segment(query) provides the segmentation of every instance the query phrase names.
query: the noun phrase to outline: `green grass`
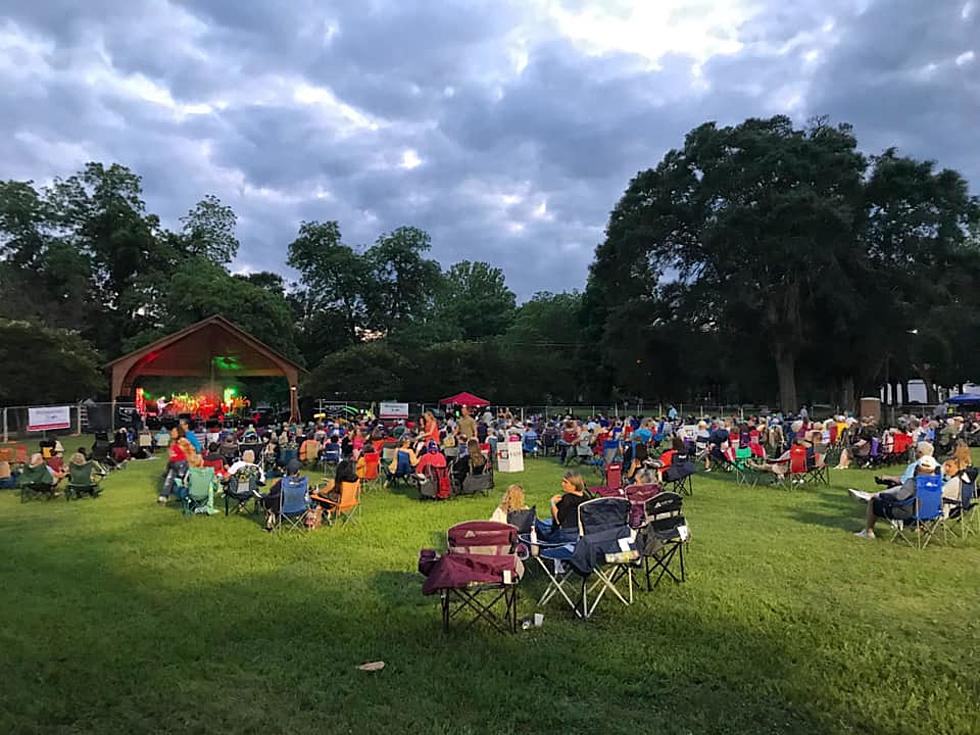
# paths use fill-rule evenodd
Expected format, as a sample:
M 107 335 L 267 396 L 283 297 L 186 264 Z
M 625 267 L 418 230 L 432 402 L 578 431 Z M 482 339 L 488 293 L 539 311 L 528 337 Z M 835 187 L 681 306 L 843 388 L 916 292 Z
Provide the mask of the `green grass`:
M 976 540 L 923 550 L 853 538 L 864 509 L 846 496 L 846 485 L 870 489 L 870 472 L 834 472 L 833 487 L 792 491 L 742 488 L 714 475 L 700 475 L 686 509 L 692 532 L 688 582 L 641 593 L 629 609 L 608 598 L 589 622 L 576 621 L 556 602 L 544 609 L 544 627 L 507 637 L 479 628 L 441 633 L 437 599 L 423 597 L 415 568 L 419 547 L 443 546 L 445 528 L 461 520 L 488 517 L 508 480 L 521 481 L 540 508 L 557 488 L 561 470 L 552 460 L 530 461 L 522 476 L 500 476 L 494 496 L 423 504 L 401 492 L 370 491 L 359 528 L 323 528 L 305 535 L 270 536 L 248 517 L 186 517 L 154 503 L 163 460 L 133 464 L 106 479 L 104 496 L 96 500 L 20 503 L 11 491 L 0 493 L 0 732 L 157 732 L 630 733 L 785 732 L 980 733 L 978 669 L 980 654 L 980 544 Z M 533 568 L 522 584 L 521 616 L 529 615 L 543 581 Z M 388 664 L 381 673 L 360 673 L 354 666 L 380 658 Z

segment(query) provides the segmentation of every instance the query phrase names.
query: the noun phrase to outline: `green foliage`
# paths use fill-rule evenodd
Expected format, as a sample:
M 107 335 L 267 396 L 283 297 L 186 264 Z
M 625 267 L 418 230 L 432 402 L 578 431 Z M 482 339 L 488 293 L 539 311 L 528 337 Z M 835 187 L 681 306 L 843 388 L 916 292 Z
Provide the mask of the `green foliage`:
M 404 377 L 412 368 L 411 364 L 400 354 L 383 343 L 369 342 L 354 345 L 325 357 L 308 375 L 302 387 L 304 395 L 326 398 L 336 397 L 353 400 L 379 400 L 383 397 L 395 398 L 402 392 Z
M 375 244 L 363 254 L 371 270 L 371 278 L 365 282 L 364 298 L 369 310 L 368 322 L 371 327 L 387 334 L 417 319 L 424 318 L 429 314 L 436 294 L 441 286 L 442 274 L 439 264 L 433 260 L 425 259 L 422 255 L 431 249 L 430 237 L 426 232 L 414 227 L 402 227 L 379 237 Z
M 105 381 L 101 367 L 102 358 L 87 341 L 74 332 L 46 327 L 36 323 L 0 319 L 0 363 L 3 367 L 3 378 L 0 382 L 0 405 L 31 405 L 47 403 L 72 402 L 87 398 L 104 389 Z
M 460 340 L 478 340 L 503 334 L 513 319 L 516 306 L 516 295 L 507 287 L 502 270 L 483 262 L 462 261 L 452 265 L 446 274 L 443 287 L 437 295 L 435 307 L 435 319 L 449 326 Z
M 295 345 L 292 314 L 283 296 L 246 280 L 231 276 L 222 266 L 201 255 L 183 260 L 171 275 L 166 292 L 162 324 L 137 336 L 127 344 L 127 350 L 134 349 L 163 335 L 219 313 L 237 324 L 263 342 L 285 355 L 302 363 L 302 358 Z
M 598 247 L 586 294 L 587 334 L 601 346 L 604 376 L 610 392 L 677 397 L 677 371 L 683 370 L 689 386 L 717 397 L 722 392 L 768 400 L 758 378 L 775 366 L 783 409 L 798 409 L 797 376 L 841 386 L 868 385 L 870 391 L 889 366 L 932 383 L 936 373 L 911 362 L 908 352 L 926 343 L 909 339 L 909 333 L 923 318 L 938 331 L 953 336 L 938 310 L 976 298 L 969 285 L 978 271 L 978 245 L 966 237 L 978 216 L 977 200 L 969 197 L 965 182 L 953 171 L 933 172 L 933 164 L 898 158 L 891 150 L 869 162 L 859 153 L 850 127 L 815 119 L 806 129 L 795 129 L 789 119 L 782 116 L 721 128 L 710 122 L 688 133 L 683 149 L 669 151 L 658 166 L 637 174 L 610 217 L 606 240 Z M 691 359 L 693 350 L 718 366 L 736 364 L 723 375 L 704 372 L 704 362 Z M 950 351 L 930 351 L 939 364 L 950 365 Z M 683 367 L 670 356 L 683 346 Z
M 192 257 L 203 257 L 221 265 L 228 265 L 235 257 L 238 251 L 239 245 L 235 232 L 238 219 L 231 207 L 223 204 L 216 196 L 208 194 L 181 219 L 182 231 L 182 245 L 185 252 Z

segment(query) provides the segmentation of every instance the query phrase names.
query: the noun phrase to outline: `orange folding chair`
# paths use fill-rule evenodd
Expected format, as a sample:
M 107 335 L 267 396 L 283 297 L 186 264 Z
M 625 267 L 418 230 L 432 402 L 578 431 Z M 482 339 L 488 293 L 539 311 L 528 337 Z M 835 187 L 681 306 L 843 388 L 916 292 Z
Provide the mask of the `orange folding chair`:
M 361 491 L 361 482 L 340 482 L 340 498 L 336 501 L 326 500 L 322 501 L 326 511 L 328 523 L 332 525 L 338 521 L 344 526 L 351 524 L 356 524 L 360 517 L 361 507 L 360 495 Z
M 363 486 L 366 486 L 361 489 L 366 489 L 367 483 L 377 483 L 380 471 L 380 455 L 375 452 L 365 452 L 358 463 L 357 475 Z

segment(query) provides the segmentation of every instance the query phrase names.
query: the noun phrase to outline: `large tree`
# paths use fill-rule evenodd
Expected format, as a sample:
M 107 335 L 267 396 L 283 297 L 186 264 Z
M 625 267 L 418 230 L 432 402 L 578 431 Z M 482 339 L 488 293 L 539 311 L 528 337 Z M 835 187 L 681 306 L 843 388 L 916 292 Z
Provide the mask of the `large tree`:
M 483 262 L 462 261 L 452 265 L 446 273 L 443 287 L 436 296 L 435 319 L 441 322 L 459 338 L 465 340 L 479 340 L 503 334 L 513 321 L 516 305 L 516 296 L 507 286 L 503 270 Z
M 366 324 L 367 310 L 364 295 L 371 277 L 369 263 L 351 247 L 343 243 L 339 226 L 336 221 L 319 222 L 309 221 L 301 224 L 297 237 L 288 247 L 288 265 L 299 271 L 302 290 L 294 299 L 299 316 L 301 329 L 305 332 L 312 332 L 316 322 L 325 318 L 338 327 L 344 343 L 353 344 L 359 340 Z
M 0 363 L 3 367 L 3 378 L 0 382 L 0 405 L 31 405 L 62 402 L 72 402 L 91 397 L 105 389 L 105 376 L 101 366 L 103 361 L 92 345 L 75 332 L 50 328 L 37 323 L 0 319 Z
M 181 220 L 180 245 L 187 254 L 206 258 L 218 264 L 226 266 L 237 256 L 239 244 L 236 234 L 237 217 L 231 207 L 223 204 L 215 195 L 209 194 L 196 204 Z
M 819 302 L 848 299 L 856 287 L 841 264 L 855 247 L 862 220 L 862 173 L 865 165 L 849 126 L 832 127 L 819 120 L 806 129 L 796 129 L 788 118 L 779 116 L 765 120 L 751 119 L 737 126 L 721 127 L 709 122 L 688 133 L 683 149 L 670 151 L 656 168 L 638 173 L 611 215 L 605 242 L 598 248 L 591 286 L 601 293 L 653 301 L 659 288 L 672 282 L 697 298 L 684 300 L 690 311 L 686 318 L 708 333 L 721 331 L 763 335 L 777 369 L 781 405 L 788 410 L 799 408 L 796 386 L 797 359 L 811 333 L 811 315 Z

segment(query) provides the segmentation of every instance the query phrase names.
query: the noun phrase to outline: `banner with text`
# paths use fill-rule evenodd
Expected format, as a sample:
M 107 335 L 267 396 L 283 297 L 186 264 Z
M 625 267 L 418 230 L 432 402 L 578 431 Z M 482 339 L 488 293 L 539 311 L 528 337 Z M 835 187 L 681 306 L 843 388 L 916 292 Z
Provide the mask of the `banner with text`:
M 391 419 L 407 419 L 409 415 L 409 403 L 387 402 L 381 402 L 379 409 L 379 417 Z
M 67 429 L 71 427 L 69 406 L 57 406 L 55 407 L 33 407 L 28 409 L 28 431 L 41 431 L 61 429 Z

